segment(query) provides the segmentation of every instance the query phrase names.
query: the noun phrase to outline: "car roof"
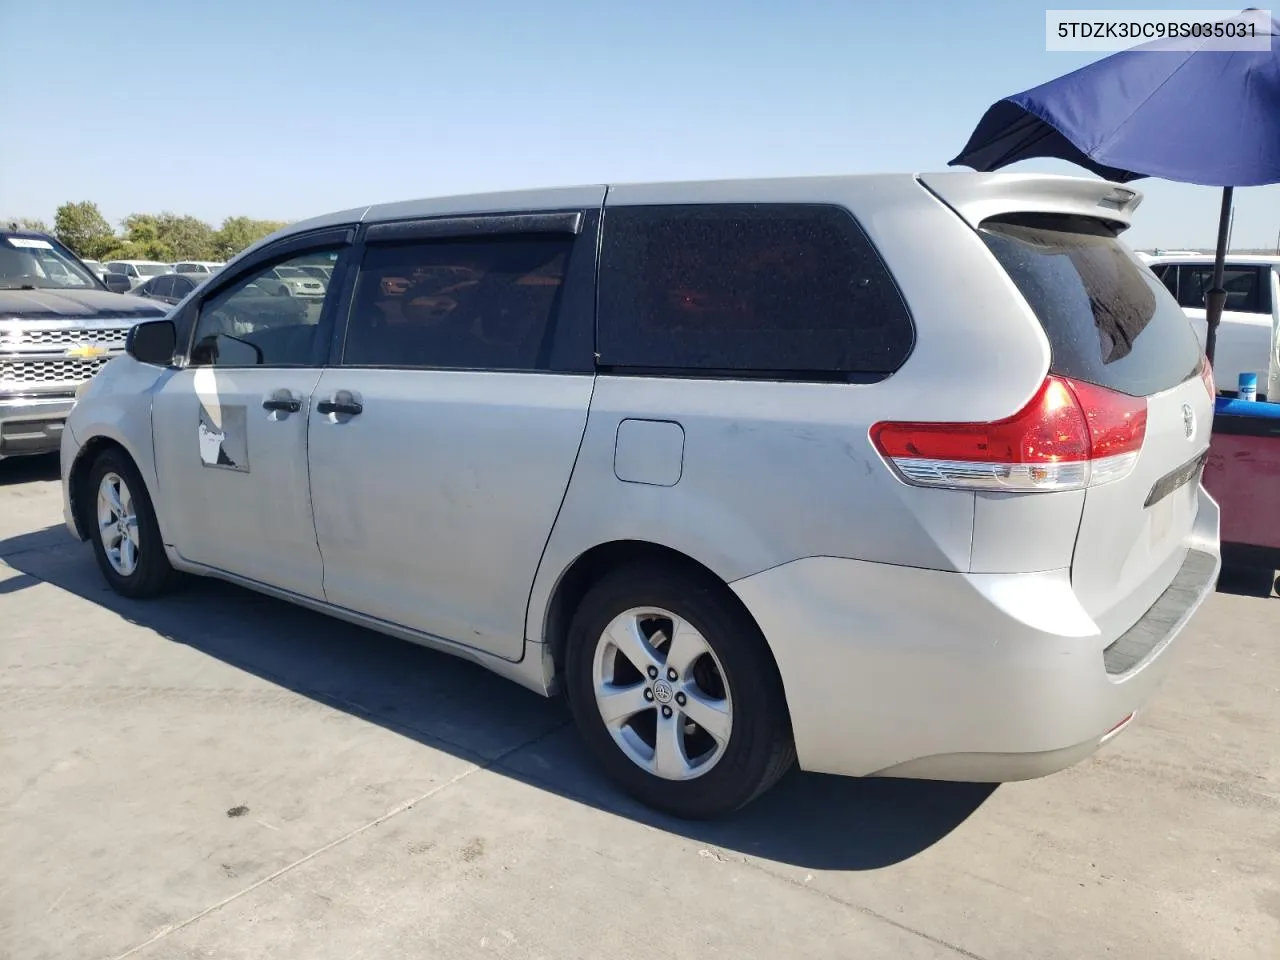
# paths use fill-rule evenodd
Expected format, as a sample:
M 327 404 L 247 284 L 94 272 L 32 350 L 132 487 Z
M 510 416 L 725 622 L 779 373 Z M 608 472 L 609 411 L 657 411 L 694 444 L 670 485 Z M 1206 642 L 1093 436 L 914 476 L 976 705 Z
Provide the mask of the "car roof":
M 1175 263 L 1193 265 L 1212 265 L 1216 258 L 1211 254 L 1196 254 L 1194 255 L 1152 255 L 1148 258 L 1150 263 L 1155 264 Z M 1225 261 L 1227 264 L 1244 265 L 1263 265 L 1280 266 L 1280 256 L 1255 254 L 1228 254 Z
M 22 239 L 43 240 L 59 246 L 65 246 L 54 235 L 39 231 L 5 229 L 0 229 L 0 238 L 15 238 Z
M 363 223 L 457 215 L 512 212 L 598 206 L 609 191 L 617 190 L 631 202 L 656 202 L 647 198 L 677 198 L 665 202 L 729 202 L 729 198 L 747 192 L 777 193 L 780 197 L 804 187 L 811 192 L 829 184 L 834 189 L 857 182 L 865 192 L 874 193 L 877 182 L 899 186 L 903 180 L 922 181 L 927 178 L 926 190 L 941 184 L 959 194 L 982 191 L 995 181 L 1016 192 L 1023 185 L 1035 188 L 1073 192 L 1119 189 L 1133 199 L 1126 206 L 1131 211 L 1141 200 L 1141 192 L 1130 187 L 1092 178 L 1059 176 L 1055 175 L 948 171 L 940 173 L 921 174 L 912 172 L 824 176 L 598 184 L 468 194 L 416 199 L 346 209 L 295 222 L 252 245 L 237 257 L 288 236 Z M 1117 216 L 1127 224 L 1127 215 Z

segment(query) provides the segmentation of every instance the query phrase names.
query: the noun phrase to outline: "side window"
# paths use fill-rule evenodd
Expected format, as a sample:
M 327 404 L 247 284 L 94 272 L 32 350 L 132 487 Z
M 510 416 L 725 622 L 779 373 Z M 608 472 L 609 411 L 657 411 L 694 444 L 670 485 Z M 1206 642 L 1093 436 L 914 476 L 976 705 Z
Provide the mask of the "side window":
M 904 362 L 914 343 L 914 329 L 904 302 L 884 263 L 851 214 L 838 206 L 811 204 L 727 204 L 618 207 L 606 210 L 600 276 L 597 349 L 600 365 L 714 372 L 789 373 L 802 376 L 888 376 Z
M 1178 290 L 1178 269 L 1177 265 L 1169 264 L 1157 265 L 1154 271 L 1165 287 L 1176 297 Z
M 1224 271 L 1223 288 L 1228 292 L 1224 309 L 1229 311 L 1255 313 L 1271 311 L 1262 309 L 1261 272 L 1258 267 L 1228 265 Z M 1181 268 L 1179 303 L 1184 307 L 1205 309 L 1205 296 L 1212 286 L 1213 266 L 1185 266 Z
M 179 277 L 175 276 L 172 280 L 172 296 L 176 298 L 183 298 L 195 288 L 195 281 L 186 277 Z
M 335 263 L 340 251 L 335 249 L 308 252 L 258 270 L 221 289 L 200 304 L 190 357 L 190 365 L 235 366 L 317 366 L 327 349 L 327 343 L 319 330 L 326 298 L 323 290 L 314 296 L 295 291 L 276 281 L 266 286 L 263 278 L 275 276 L 276 267 L 309 263 Z
M 355 292 L 343 356 L 344 365 L 529 371 L 548 369 L 551 345 L 573 237 L 529 235 L 465 240 L 425 240 L 369 245 L 365 254 Z
M 1227 291 L 1226 310 L 1251 313 L 1270 313 L 1269 308 L 1264 310 L 1262 293 L 1264 273 L 1260 267 L 1247 266 L 1225 270 L 1223 287 Z
M 146 284 L 151 294 L 160 297 L 167 297 L 172 296 L 173 282 L 171 277 L 167 276 L 162 276 L 153 279 Z

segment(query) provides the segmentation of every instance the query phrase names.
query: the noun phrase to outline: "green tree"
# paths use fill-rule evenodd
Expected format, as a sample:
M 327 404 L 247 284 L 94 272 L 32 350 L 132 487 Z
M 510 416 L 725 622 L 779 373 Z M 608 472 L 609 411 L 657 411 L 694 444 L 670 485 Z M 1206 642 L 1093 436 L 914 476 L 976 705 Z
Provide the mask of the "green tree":
M 158 215 L 156 222 L 158 233 L 162 242 L 169 247 L 175 260 L 209 260 L 214 258 L 214 232 L 210 225 L 192 216 L 174 214 L 165 212 Z
M 101 259 L 110 252 L 117 240 L 110 225 L 93 201 L 63 203 L 55 213 L 54 232 L 58 239 L 82 258 Z
M 213 255 L 220 260 L 229 259 L 248 247 L 285 226 L 287 222 L 267 220 L 255 220 L 248 217 L 241 216 L 226 218 L 219 229 L 213 233 Z
M 174 252 L 162 235 L 160 218 L 153 214 L 131 214 L 122 221 L 125 235 L 124 239 L 130 251 L 128 255 L 118 254 L 122 259 L 144 259 L 168 262 L 174 260 Z

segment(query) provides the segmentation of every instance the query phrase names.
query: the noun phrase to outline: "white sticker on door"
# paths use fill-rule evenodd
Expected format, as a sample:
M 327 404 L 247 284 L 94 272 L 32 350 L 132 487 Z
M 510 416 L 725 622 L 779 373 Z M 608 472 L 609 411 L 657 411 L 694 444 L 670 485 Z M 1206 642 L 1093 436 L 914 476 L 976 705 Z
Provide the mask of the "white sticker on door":
M 247 419 L 245 406 L 228 406 L 222 405 L 217 412 L 220 423 L 215 423 L 215 417 L 205 408 L 201 408 L 198 429 L 199 451 L 203 466 L 226 469 L 246 473 L 250 471 L 247 442 Z

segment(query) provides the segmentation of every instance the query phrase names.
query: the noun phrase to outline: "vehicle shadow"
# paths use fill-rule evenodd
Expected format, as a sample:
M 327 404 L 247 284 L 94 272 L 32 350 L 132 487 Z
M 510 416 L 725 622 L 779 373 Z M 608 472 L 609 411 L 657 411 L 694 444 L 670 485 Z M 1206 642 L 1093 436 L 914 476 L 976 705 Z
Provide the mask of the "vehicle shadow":
M 39 481 L 56 481 L 60 479 L 60 467 L 59 454 L 16 457 L 6 459 L 0 463 L 0 486 L 8 486 Z
M 24 575 L 14 589 L 47 582 L 118 613 L 131 622 L 299 694 L 536 787 L 729 852 L 813 869 L 866 870 L 898 863 L 930 847 L 965 821 L 995 789 L 991 785 L 881 779 L 860 780 L 792 772 L 777 787 L 743 810 L 717 821 L 694 823 L 658 815 L 625 797 L 598 773 L 580 746 L 563 699 L 547 700 L 460 659 L 386 637 L 225 583 L 192 578 L 175 594 L 147 602 L 129 601 L 106 588 L 87 545 L 75 543 L 68 535 L 51 545 L 56 527 L 0 541 L 0 559 Z
M 1273 592 L 1280 591 L 1280 581 L 1277 577 L 1277 571 L 1261 567 L 1223 565 L 1219 578 L 1217 592 L 1243 596 L 1266 598 L 1272 597 Z

